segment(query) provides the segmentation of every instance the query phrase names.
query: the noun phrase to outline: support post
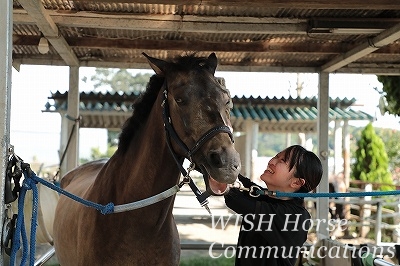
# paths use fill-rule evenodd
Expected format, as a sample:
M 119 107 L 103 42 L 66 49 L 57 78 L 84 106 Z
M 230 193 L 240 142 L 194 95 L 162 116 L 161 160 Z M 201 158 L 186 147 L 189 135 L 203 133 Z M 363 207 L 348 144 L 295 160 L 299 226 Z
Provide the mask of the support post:
M 346 188 L 349 188 L 350 182 L 350 135 L 348 127 L 348 120 L 345 120 L 343 126 L 343 130 L 342 134 L 343 134 L 342 138 L 343 140 L 342 145 L 343 145 L 342 149 L 343 157 L 343 171 Z
M 328 145 L 329 116 L 329 73 L 320 72 L 319 75 L 318 101 L 317 105 L 318 111 L 318 155 L 321 161 L 323 168 L 323 175 L 320 184 L 317 188 L 317 192 L 329 192 L 328 169 L 328 158 L 329 154 Z M 329 237 L 328 225 L 329 209 L 329 198 L 317 198 L 317 219 L 320 219 L 321 223 L 317 235 L 318 239 Z M 322 222 L 324 219 L 326 223 Z
M 255 129 L 254 121 L 250 120 L 247 121 L 245 121 L 245 155 L 244 153 L 245 159 L 244 170 L 245 176 L 246 176 L 252 180 L 253 170 L 254 160 L 253 158 L 255 154 L 254 153 L 254 146 L 258 145 L 253 143 L 258 140 L 255 140 Z M 257 135 L 258 133 L 258 126 L 257 128 Z
M 259 128 L 259 124 L 255 122 L 252 122 L 251 125 L 251 136 L 252 134 L 251 140 L 252 138 L 251 145 L 251 177 L 250 175 L 251 180 L 255 181 L 258 176 L 255 176 L 256 168 L 256 162 L 258 155 L 258 140 Z
M 79 121 L 76 120 L 79 119 L 79 104 L 80 100 L 79 89 L 79 67 L 70 67 L 69 85 L 68 98 L 68 107 L 66 115 L 62 117 L 62 127 L 60 151 L 61 156 L 65 153 L 65 157 L 61 165 L 60 176 L 62 177 L 65 173 L 74 168 L 78 165 L 79 145 Z
M 383 202 L 379 201 L 375 204 L 377 204 L 376 218 L 375 233 L 375 244 L 376 246 L 380 246 L 381 245 L 382 231 L 381 233 L 382 221 L 382 203 Z
M 68 118 L 68 132 L 73 132 L 72 135 L 70 145 L 68 149 L 66 159 L 67 157 L 67 171 L 71 170 L 78 165 L 79 147 L 79 120 L 78 122 L 75 120 L 79 119 L 80 114 L 79 113 L 79 104 L 80 100 L 79 89 L 79 67 L 70 67 L 69 85 L 68 102 L 68 109 L 67 114 Z
M 335 121 L 334 136 L 334 166 L 333 173 L 330 173 L 336 176 L 337 175 L 342 172 L 343 172 L 343 165 L 342 146 L 343 148 L 342 141 L 342 135 L 343 137 L 342 130 L 341 121 Z
M 4 189 L 6 175 L 6 171 L 10 146 L 10 120 L 11 98 L 12 61 L 12 54 L 13 10 L 13 1 L 9 0 L 0 1 L 0 25 L 2 25 L 0 28 L 0 111 L 0 123 L 1 151 L 0 176 L 1 189 L 0 220 L 3 232 L 3 227 L 5 218 Z M 2 266 L 4 261 L 4 250 L 3 245 L 1 245 L 0 260 L 0 266 Z

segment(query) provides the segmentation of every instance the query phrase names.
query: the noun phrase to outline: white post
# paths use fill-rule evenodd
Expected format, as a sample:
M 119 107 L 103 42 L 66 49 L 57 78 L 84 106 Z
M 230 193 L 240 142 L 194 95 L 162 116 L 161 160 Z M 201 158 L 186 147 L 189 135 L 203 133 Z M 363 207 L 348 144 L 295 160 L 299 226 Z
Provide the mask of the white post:
M 360 232 L 360 236 L 364 238 L 364 236 L 365 238 L 370 230 L 371 222 L 370 223 L 371 215 L 371 204 L 369 204 L 363 203 L 365 204 L 360 204 L 361 214 L 360 216 L 362 224 Z M 372 190 L 372 184 L 366 184 L 365 188 L 365 192 L 371 192 Z M 365 196 L 364 199 L 366 201 L 371 201 L 373 197 L 369 196 Z M 376 219 L 376 223 L 378 223 L 378 216 Z M 375 230 L 379 229 L 376 226 Z
M 246 176 L 252 180 L 253 180 L 254 168 L 255 159 L 253 158 L 258 156 L 257 150 L 258 142 L 258 124 L 251 120 L 249 120 L 245 122 L 246 127 L 245 128 L 246 132 L 245 133 L 246 142 L 245 140 L 246 145 L 245 152 L 245 176 Z
M 68 107 L 66 115 L 62 115 L 61 129 L 60 161 L 64 153 L 64 159 L 62 162 L 60 172 L 60 179 L 68 171 L 74 168 L 78 165 L 79 139 L 79 121 L 78 124 L 75 120 L 79 118 L 79 104 L 80 100 L 79 89 L 79 67 L 70 67 L 69 87 L 68 96 Z
M 251 125 L 252 121 L 244 121 L 245 125 L 245 132 L 244 137 L 245 139 L 244 144 L 245 142 L 244 153 L 244 164 L 243 166 L 244 168 L 242 172 L 246 177 L 251 178 L 251 153 L 252 147 L 251 143 L 252 143 Z M 241 153 L 241 157 L 243 156 Z
M 329 98 L 329 73 L 320 72 L 319 75 L 319 82 L 318 101 L 317 105 L 318 111 L 318 154 L 322 164 L 323 168 L 323 175 L 320 184 L 317 188 L 317 192 L 329 192 L 328 169 L 328 158 L 329 154 L 328 145 L 329 116 L 329 105 L 330 107 Z M 328 221 L 329 215 L 329 198 L 317 198 L 317 219 Z M 326 223 L 322 223 L 317 234 L 318 239 L 329 237 L 328 224 L 326 221 Z
M 381 244 L 382 232 L 381 234 L 382 220 L 382 208 L 383 208 L 381 200 L 376 203 L 377 205 L 376 221 L 375 232 L 375 244 L 376 246 L 380 246 Z
M 0 164 L 1 201 L 0 208 L 0 220 L 3 233 L 3 226 L 5 217 L 4 212 L 5 212 L 4 197 L 4 189 L 8 159 L 10 144 L 10 120 L 11 98 L 12 61 L 12 52 L 13 12 L 13 1 L 9 0 L 0 1 L 0 25 L 2 25 L 0 28 L 0 111 L 0 123 L 1 155 L 2 161 Z M 4 250 L 2 245 L 0 255 L 0 266 L 3 266 L 4 255 Z
M 343 160 L 343 171 L 345 183 L 347 189 L 349 187 L 350 175 L 350 134 L 348 128 L 348 122 L 346 119 L 343 124 L 343 130 L 342 134 L 343 143 L 342 141 L 343 148 L 342 146 Z
M 68 171 L 74 168 L 78 165 L 79 147 L 79 121 L 78 123 L 74 120 L 79 119 L 79 104 L 80 100 L 79 89 L 79 67 L 70 67 L 69 89 L 68 96 L 68 109 L 67 113 L 68 123 L 68 132 L 72 134 L 66 157 L 67 169 Z
M 343 171 L 343 164 L 342 157 L 343 159 L 342 150 L 342 132 L 341 121 L 335 121 L 334 138 L 334 167 L 333 172 L 332 174 L 336 175 Z
M 345 188 L 345 190 L 339 192 L 346 192 L 348 189 L 350 185 L 350 134 L 348 128 L 348 120 L 345 120 L 343 124 L 342 137 L 343 141 L 342 142 L 343 170 L 343 180 Z M 349 221 L 351 217 L 351 208 L 350 204 L 346 204 L 342 207 L 344 208 L 344 213 L 345 219 Z M 345 235 L 349 235 L 349 232 L 348 227 L 344 232 Z M 346 202 L 350 201 L 350 197 L 349 199 L 348 197 L 344 199 Z
M 242 165 L 240 173 L 245 176 L 247 176 L 246 173 L 247 173 L 246 164 L 247 160 L 246 147 L 246 135 L 241 132 L 242 133 L 238 136 L 235 136 L 235 149 L 239 152 L 240 156 L 241 164 Z
M 258 141 L 259 127 L 259 123 L 254 122 L 252 123 L 251 132 L 252 136 L 251 149 L 252 147 L 251 154 L 251 180 L 255 181 L 258 176 L 255 176 L 256 168 L 256 164 L 258 156 Z

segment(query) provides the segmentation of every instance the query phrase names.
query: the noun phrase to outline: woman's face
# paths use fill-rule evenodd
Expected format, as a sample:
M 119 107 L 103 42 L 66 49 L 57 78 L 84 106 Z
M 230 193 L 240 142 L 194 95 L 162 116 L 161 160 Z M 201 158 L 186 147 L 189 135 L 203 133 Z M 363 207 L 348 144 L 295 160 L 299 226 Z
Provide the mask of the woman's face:
M 279 153 L 268 162 L 268 166 L 264 172 L 260 177 L 261 180 L 264 181 L 270 191 L 274 191 L 289 192 L 295 191 L 293 186 L 293 182 L 299 181 L 294 177 L 295 169 L 294 167 L 290 172 L 289 169 L 289 162 L 285 160 L 285 150 Z

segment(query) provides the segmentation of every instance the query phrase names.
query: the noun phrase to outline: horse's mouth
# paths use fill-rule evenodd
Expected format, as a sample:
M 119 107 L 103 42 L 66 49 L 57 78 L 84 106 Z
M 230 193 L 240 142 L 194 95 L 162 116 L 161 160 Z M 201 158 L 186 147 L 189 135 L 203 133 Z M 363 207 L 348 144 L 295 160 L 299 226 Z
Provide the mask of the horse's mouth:
M 201 171 L 203 175 L 204 181 L 205 182 L 207 191 L 212 195 L 219 196 L 221 196 L 227 193 L 229 189 L 229 188 L 228 184 L 219 182 L 212 177 L 208 172 L 204 166 L 201 166 Z
M 224 183 L 221 183 L 217 181 L 210 176 L 208 176 L 209 188 L 212 192 L 215 195 L 220 196 L 225 194 L 228 190 L 228 184 Z

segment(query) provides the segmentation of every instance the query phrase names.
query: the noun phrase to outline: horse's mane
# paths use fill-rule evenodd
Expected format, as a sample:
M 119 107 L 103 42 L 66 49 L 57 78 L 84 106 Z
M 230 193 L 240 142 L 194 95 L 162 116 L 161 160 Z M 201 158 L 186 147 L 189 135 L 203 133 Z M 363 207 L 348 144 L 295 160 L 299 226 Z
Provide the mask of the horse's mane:
M 140 95 L 133 104 L 133 115 L 128 119 L 126 121 L 123 126 L 119 137 L 118 150 L 124 153 L 128 148 L 131 140 L 134 136 L 137 131 L 144 123 L 147 119 L 156 99 L 160 89 L 164 82 L 164 77 L 153 75 L 150 79 L 145 92 Z
M 147 119 L 156 99 L 160 89 L 164 82 L 164 77 L 153 75 L 150 79 L 145 92 L 140 95 L 138 99 L 134 102 L 133 107 L 133 115 L 128 119 L 127 119 L 122 128 L 119 138 L 118 150 L 125 153 L 129 146 L 131 140 Z M 199 70 L 204 66 L 204 63 L 207 58 L 205 57 L 196 57 L 195 54 L 192 54 L 181 57 L 174 59 L 174 70 L 182 70 L 186 69 Z

